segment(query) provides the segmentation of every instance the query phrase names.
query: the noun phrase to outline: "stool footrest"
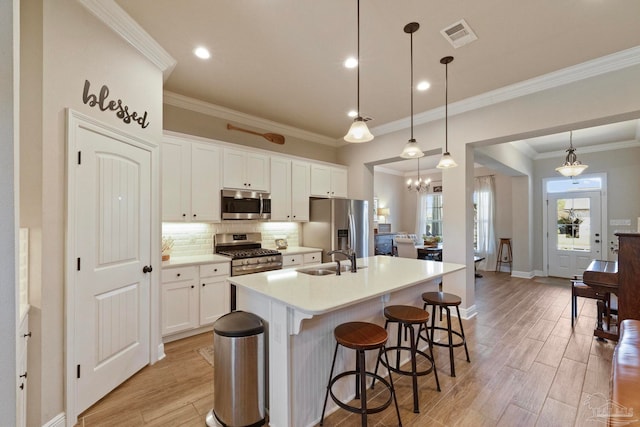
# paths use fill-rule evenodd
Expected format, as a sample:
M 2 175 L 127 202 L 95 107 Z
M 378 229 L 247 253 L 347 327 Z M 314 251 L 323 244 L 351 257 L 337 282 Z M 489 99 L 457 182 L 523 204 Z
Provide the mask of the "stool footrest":
M 416 354 L 423 357 L 430 362 L 430 367 L 422 371 L 416 371 L 415 374 L 417 376 L 423 376 L 433 372 L 434 366 L 434 362 L 432 358 L 424 352 L 420 350 L 416 350 Z M 387 366 L 385 359 L 380 359 L 380 363 L 384 366 L 389 370 L 402 375 L 413 376 L 414 372 L 410 371 L 406 371 L 399 368 L 396 362 L 395 366 Z M 386 347 L 386 352 L 389 353 L 391 351 L 406 351 L 411 352 L 411 347 L 401 346 L 397 346 L 395 347 Z M 387 357 L 389 357 L 388 353 Z
M 335 376 L 329 383 L 329 393 L 333 401 L 342 408 L 353 413 L 362 414 L 362 409 L 363 408 L 349 405 L 343 402 L 334 395 L 332 388 L 335 383 L 342 378 L 349 376 L 360 375 L 360 371 L 352 370 L 343 372 Z M 367 406 L 366 413 L 371 414 L 380 412 L 389 407 L 392 402 L 393 396 L 393 390 L 390 383 L 384 378 L 377 374 L 370 372 L 366 372 L 366 376 L 374 378 L 382 383 L 389 391 L 389 397 L 385 402 L 378 406 L 372 408 Z
M 457 331 L 451 330 L 451 334 L 456 336 L 461 339 L 461 341 L 456 343 L 441 342 L 433 341 L 432 344 L 435 345 L 443 347 L 459 347 L 465 345 L 466 341 L 465 337 L 463 337 L 461 333 Z M 435 326 L 431 329 L 443 331 L 448 333 L 448 329 L 444 327 L 441 327 Z

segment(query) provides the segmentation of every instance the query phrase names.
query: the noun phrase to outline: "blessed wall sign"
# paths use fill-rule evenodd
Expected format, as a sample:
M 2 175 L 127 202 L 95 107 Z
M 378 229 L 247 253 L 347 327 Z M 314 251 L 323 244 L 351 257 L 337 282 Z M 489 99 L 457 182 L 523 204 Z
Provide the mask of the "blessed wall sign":
M 90 93 L 90 82 L 85 80 L 83 92 L 83 103 L 91 107 L 97 107 L 102 111 L 114 111 L 117 117 L 127 124 L 136 123 L 140 125 L 144 130 L 149 124 L 146 110 L 142 115 L 135 111 L 130 111 L 129 107 L 123 103 L 121 99 L 113 100 L 108 100 L 109 94 L 109 88 L 104 84 L 97 95 Z

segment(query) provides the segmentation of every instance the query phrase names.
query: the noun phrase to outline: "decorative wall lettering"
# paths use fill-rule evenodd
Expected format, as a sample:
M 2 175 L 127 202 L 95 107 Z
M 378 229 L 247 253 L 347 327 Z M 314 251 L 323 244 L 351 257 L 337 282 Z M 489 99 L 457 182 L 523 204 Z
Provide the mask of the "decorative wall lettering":
M 123 104 L 121 99 L 107 101 L 109 94 L 109 88 L 105 85 L 102 86 L 98 95 L 89 93 L 90 87 L 90 82 L 85 80 L 83 95 L 83 103 L 92 107 L 97 107 L 102 111 L 115 111 L 118 118 L 119 118 L 125 123 L 129 124 L 133 122 L 138 123 L 144 130 L 149 124 L 146 111 L 141 115 L 134 111 L 130 112 L 128 106 Z

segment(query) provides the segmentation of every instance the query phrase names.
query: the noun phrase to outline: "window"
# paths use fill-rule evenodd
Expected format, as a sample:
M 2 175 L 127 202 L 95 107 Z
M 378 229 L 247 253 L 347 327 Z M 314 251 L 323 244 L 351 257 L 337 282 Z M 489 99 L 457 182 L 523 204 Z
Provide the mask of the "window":
M 426 194 L 425 219 L 425 225 L 424 234 L 435 236 L 442 236 L 442 198 L 442 194 Z

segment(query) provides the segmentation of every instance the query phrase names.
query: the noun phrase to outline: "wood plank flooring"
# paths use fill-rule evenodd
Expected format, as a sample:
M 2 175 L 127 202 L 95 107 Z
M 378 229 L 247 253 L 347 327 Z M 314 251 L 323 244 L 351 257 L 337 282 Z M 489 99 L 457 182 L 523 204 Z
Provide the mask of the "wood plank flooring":
M 456 350 L 456 378 L 450 377 L 448 349 L 434 348 L 442 392 L 437 392 L 433 375 L 419 378 L 420 414 L 413 413 L 411 378 L 394 376 L 403 426 L 602 426 L 602 422 L 591 418 L 595 409 L 605 402 L 608 397 L 612 354 L 615 343 L 597 341 L 592 335 L 596 317 L 596 306 L 593 300 L 578 299 L 579 315 L 573 331 L 570 320 L 570 288 L 567 280 L 549 278 L 519 279 L 510 277 L 505 273 L 484 272 L 476 283 L 476 303 L 478 316 L 464 323 L 471 360 L 467 364 L 462 347 Z M 212 334 L 204 334 L 165 345 L 167 358 L 145 368 L 81 415 L 77 426 L 203 426 L 206 414 L 213 406 L 213 369 L 195 350 L 211 343 Z M 348 427 L 360 425 L 360 417 L 339 409 L 325 419 L 325 427 Z M 395 411 L 391 407 L 381 413 L 369 416 L 369 426 L 397 426 Z

